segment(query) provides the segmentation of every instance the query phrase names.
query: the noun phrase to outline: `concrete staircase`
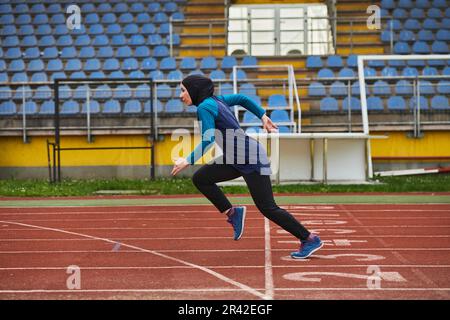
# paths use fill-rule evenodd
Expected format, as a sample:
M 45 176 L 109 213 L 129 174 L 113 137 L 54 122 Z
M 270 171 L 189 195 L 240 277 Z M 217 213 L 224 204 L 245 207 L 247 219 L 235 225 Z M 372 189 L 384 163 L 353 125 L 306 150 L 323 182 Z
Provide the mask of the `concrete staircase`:
M 339 21 L 337 24 L 337 54 L 343 55 L 356 54 L 384 54 L 384 47 L 380 39 L 381 30 L 374 30 L 368 29 L 366 20 L 364 19 L 361 21 L 351 23 L 350 21 Z M 364 17 L 369 17 L 366 11 L 369 6 L 374 4 L 379 6 L 379 1 L 367 0 L 338 0 L 336 4 L 337 16 L 340 20 L 347 18 Z
M 188 56 L 198 58 L 208 56 L 213 56 L 220 57 L 226 55 L 225 40 L 226 34 L 224 18 L 225 18 L 225 6 L 223 0 L 190 0 L 186 3 L 184 12 L 185 18 L 190 21 L 182 26 L 180 33 L 181 43 L 177 55 L 183 57 Z M 215 20 L 218 22 L 209 23 L 199 20 Z

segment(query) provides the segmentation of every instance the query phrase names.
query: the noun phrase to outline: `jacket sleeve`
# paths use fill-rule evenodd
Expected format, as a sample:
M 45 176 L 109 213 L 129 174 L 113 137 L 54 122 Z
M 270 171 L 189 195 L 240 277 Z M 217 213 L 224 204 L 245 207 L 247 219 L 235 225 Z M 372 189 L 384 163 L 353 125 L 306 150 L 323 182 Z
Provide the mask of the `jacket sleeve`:
M 200 159 L 210 148 L 213 144 L 215 140 L 214 132 L 215 126 L 215 119 L 213 114 L 209 110 L 205 108 L 199 107 L 197 111 L 198 117 L 200 123 L 202 135 L 202 139 L 201 141 L 190 155 L 186 159 L 191 165 Z
M 259 118 L 261 119 L 264 114 L 266 113 L 264 109 L 253 101 L 253 100 L 246 96 L 241 94 L 232 94 L 230 95 L 226 95 L 222 96 L 225 102 L 230 106 L 239 105 L 243 107 L 254 114 Z

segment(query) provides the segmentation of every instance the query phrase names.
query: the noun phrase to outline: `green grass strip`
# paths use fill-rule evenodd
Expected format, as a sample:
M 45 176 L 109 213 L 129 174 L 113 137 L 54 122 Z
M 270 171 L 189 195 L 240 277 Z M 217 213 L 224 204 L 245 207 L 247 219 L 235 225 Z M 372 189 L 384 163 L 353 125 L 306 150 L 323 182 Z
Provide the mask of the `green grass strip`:
M 446 204 L 450 203 L 450 196 L 440 195 L 347 195 L 328 195 L 298 196 L 279 196 L 275 198 L 279 205 L 300 204 L 418 204 L 429 203 Z M 140 206 L 163 205 L 197 205 L 210 204 L 208 200 L 204 198 L 195 198 L 188 197 L 184 198 L 164 198 L 142 199 L 97 199 L 75 200 L 53 200 L 12 200 L 0 201 L 0 207 L 63 207 L 72 206 L 76 207 L 89 206 Z M 235 204 L 253 204 L 251 197 L 230 197 L 231 202 Z

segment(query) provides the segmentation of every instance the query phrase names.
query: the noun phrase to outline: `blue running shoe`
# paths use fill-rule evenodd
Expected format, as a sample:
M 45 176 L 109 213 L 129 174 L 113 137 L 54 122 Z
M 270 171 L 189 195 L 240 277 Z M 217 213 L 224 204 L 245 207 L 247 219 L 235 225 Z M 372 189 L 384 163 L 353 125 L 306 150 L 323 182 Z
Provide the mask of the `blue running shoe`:
M 299 251 L 293 252 L 291 253 L 291 257 L 295 259 L 303 259 L 307 258 L 322 247 L 323 245 L 322 241 L 320 240 L 319 236 L 312 234 L 311 234 L 309 238 L 307 240 L 301 241 L 301 243 Z
M 231 209 L 232 211 L 229 215 L 227 221 L 229 223 L 233 226 L 234 232 L 234 240 L 239 240 L 243 234 L 246 211 L 246 207 L 244 206 L 240 206 L 242 207 L 234 207 Z

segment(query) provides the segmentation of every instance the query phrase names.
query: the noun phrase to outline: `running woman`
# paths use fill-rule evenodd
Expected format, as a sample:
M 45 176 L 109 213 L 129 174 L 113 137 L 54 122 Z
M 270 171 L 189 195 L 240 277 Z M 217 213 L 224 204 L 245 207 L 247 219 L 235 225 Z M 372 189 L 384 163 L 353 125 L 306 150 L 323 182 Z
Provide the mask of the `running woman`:
M 226 197 L 216 183 L 243 177 L 248 187 L 254 203 L 263 215 L 300 240 L 300 250 L 291 253 L 291 257 L 297 259 L 305 259 L 323 246 L 323 244 L 318 235 L 311 233 L 288 212 L 277 205 L 274 199 L 270 177 L 271 173 L 270 165 L 264 148 L 254 139 L 245 134 L 238 122 L 230 106 L 239 105 L 256 115 L 262 122 L 263 128 L 270 132 L 277 132 L 277 127 L 265 113 L 265 110 L 245 95 L 237 94 L 214 96 L 214 84 L 209 78 L 199 75 L 191 75 L 182 80 L 180 98 L 184 104 L 197 106 L 197 116 L 201 126 L 202 141 L 188 157 L 177 159 L 171 173 L 174 176 L 187 167 L 194 164 L 216 141 L 223 151 L 223 155 L 212 162 L 203 166 L 193 174 L 192 180 L 197 189 L 222 213 L 228 217 L 227 221 L 232 225 L 234 232 L 234 240 L 239 240 L 243 235 L 246 211 L 246 206 L 233 206 Z

